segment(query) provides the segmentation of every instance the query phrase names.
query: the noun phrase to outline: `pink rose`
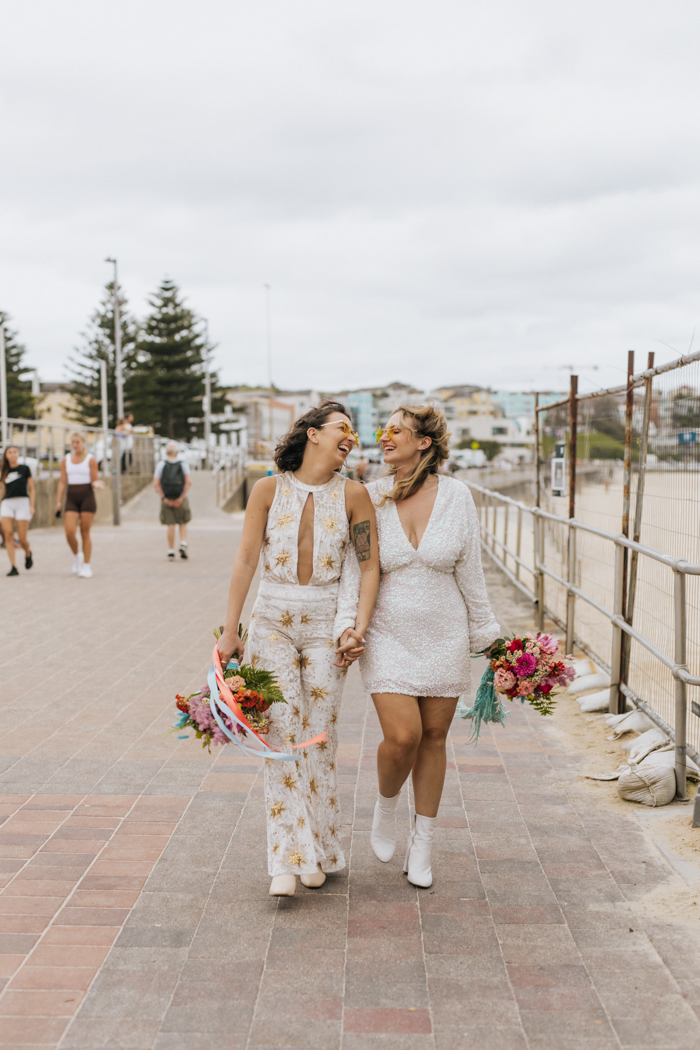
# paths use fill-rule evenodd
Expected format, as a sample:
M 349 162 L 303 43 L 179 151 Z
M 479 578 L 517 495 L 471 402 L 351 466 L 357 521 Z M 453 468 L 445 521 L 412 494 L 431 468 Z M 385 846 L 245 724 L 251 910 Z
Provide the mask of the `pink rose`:
M 502 668 L 499 668 L 494 675 L 494 686 L 497 692 L 505 692 L 513 687 L 516 681 L 514 674 L 510 671 Z
M 518 677 L 527 677 L 533 674 L 537 668 L 537 660 L 531 653 L 523 653 L 515 662 L 513 666 L 515 672 Z
M 539 635 L 537 640 L 540 647 L 543 652 L 549 654 L 554 654 L 558 653 L 559 647 L 558 641 L 550 634 Z
M 226 683 L 230 689 L 234 692 L 243 687 L 245 687 L 245 679 L 242 677 L 237 675 L 230 678 L 225 679 Z

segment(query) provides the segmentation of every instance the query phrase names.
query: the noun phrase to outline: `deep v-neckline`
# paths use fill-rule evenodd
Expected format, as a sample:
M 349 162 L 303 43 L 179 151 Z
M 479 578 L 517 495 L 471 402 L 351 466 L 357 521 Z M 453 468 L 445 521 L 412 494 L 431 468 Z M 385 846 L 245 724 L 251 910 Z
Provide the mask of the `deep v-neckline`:
M 392 501 L 395 511 L 397 523 L 404 538 L 411 549 L 414 553 L 418 553 L 430 529 L 438 502 L 441 488 L 442 488 L 440 475 L 436 475 L 438 479 L 438 482 L 435 499 L 425 528 L 417 547 L 413 546 L 405 530 L 399 514 L 397 501 Z

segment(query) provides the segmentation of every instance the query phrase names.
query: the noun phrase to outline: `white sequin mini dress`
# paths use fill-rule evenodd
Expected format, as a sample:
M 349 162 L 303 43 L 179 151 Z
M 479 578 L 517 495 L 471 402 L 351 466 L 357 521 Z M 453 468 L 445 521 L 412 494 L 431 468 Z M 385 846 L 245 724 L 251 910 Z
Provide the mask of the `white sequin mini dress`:
M 432 514 L 418 548 L 414 549 L 403 529 L 394 500 L 388 500 L 380 507 L 381 496 L 393 488 L 393 478 L 387 476 L 366 486 L 376 509 L 381 573 L 379 593 L 366 638 L 366 652 L 359 662 L 364 688 L 371 693 L 394 693 L 421 696 L 457 697 L 470 688 L 470 653 L 481 652 L 499 636 L 499 628 L 488 600 L 481 561 L 479 524 L 475 505 L 466 484 L 441 475 Z M 353 571 L 346 560 L 348 581 Z

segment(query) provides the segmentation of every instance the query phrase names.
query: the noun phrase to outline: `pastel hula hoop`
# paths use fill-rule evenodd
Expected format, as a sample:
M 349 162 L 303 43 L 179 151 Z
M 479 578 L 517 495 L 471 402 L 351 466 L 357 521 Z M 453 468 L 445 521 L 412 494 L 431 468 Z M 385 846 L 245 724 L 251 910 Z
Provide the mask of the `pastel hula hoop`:
M 213 651 L 213 661 L 208 672 L 207 678 L 210 691 L 210 708 L 219 727 L 229 740 L 245 751 L 258 757 L 283 761 L 297 761 L 299 756 L 287 752 L 283 752 L 272 746 L 259 735 L 246 718 L 224 678 L 220 655 L 216 647 Z M 237 734 L 232 733 L 222 718 L 222 713 L 232 719 L 248 733 L 255 737 L 261 746 L 257 747 L 244 743 L 242 738 Z M 325 731 L 304 743 L 292 745 L 292 751 L 307 747 L 328 739 Z M 227 664 L 227 669 L 239 671 L 239 663 L 234 659 Z

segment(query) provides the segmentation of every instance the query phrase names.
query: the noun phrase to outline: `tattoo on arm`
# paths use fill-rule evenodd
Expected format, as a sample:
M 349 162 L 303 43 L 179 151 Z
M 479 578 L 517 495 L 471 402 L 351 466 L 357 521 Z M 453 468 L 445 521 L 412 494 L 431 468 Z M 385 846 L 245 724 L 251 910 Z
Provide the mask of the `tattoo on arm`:
M 362 561 L 369 560 L 371 555 L 370 536 L 370 521 L 367 520 L 353 526 L 354 541 L 354 545 L 358 561 Z

